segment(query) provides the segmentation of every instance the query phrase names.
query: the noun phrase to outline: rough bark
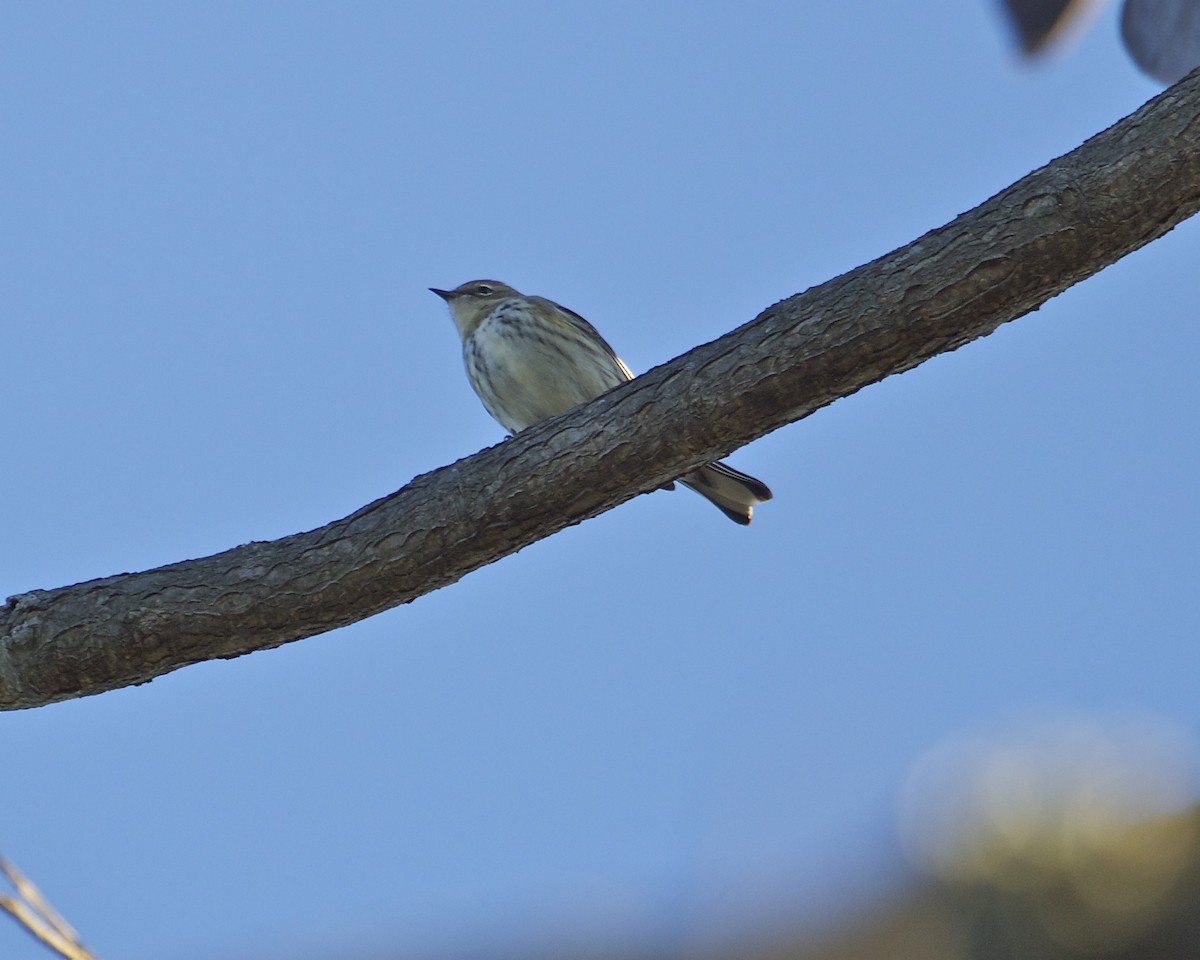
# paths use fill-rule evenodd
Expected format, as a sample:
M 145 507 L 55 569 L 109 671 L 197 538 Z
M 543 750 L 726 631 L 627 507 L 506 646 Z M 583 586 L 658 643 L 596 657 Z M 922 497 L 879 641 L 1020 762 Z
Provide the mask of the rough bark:
M 23 708 L 140 683 L 190 663 L 242 655 L 343 626 L 418 597 L 566 526 L 582 521 L 881 379 L 985 335 L 1166 232 L 1200 208 L 1200 74 L 1193 74 L 1118 124 L 948 224 L 875 261 L 767 309 L 753 321 L 560 418 L 415 480 L 397 492 L 327 526 L 267 543 L 250 543 L 209 557 L 14 597 L 0 610 L 0 708 Z

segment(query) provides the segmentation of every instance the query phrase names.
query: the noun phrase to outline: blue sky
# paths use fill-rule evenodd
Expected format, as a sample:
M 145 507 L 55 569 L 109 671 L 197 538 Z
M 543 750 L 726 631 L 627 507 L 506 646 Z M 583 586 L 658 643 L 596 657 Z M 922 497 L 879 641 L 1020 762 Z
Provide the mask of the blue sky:
M 103 957 L 262 958 L 392 944 L 416 951 L 571 934 L 695 946 L 754 924 L 763 913 L 818 922 L 886 888 L 902 867 L 895 840 L 896 803 L 914 763 L 950 736 L 1001 730 L 1030 711 L 1097 721 L 1142 714 L 1195 731 L 1200 542 L 1196 224 L 1192 222 L 990 337 L 875 386 L 736 452 L 731 462 L 770 483 L 777 496 L 742 530 L 689 492 L 646 495 L 396 611 L 274 651 L 188 668 L 145 686 L 0 717 L 0 848 L 37 881 Z M 5 131 L 0 160 L 0 321 L 3 331 L 0 595 L 149 567 L 318 526 L 503 436 L 469 389 L 445 306 L 426 290 L 488 275 L 567 304 L 594 322 L 636 372 L 747 322 L 763 307 L 913 240 L 1116 121 L 1157 92 L 1121 52 L 1109 8 L 1070 54 L 1033 69 L 1016 61 L 988 2 L 865 3 L 850 20 L 841 1 L 802 4 L 516 4 L 9 4 L 0 15 L 0 81 Z M 0 924 L 0 955 L 15 960 L 45 956 L 10 924 Z

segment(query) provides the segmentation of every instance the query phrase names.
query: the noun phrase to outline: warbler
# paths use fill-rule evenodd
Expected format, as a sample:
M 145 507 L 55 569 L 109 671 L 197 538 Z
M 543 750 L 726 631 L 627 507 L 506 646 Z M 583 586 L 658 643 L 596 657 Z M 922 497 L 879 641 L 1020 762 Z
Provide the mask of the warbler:
M 594 398 L 634 376 L 590 322 L 574 312 L 546 298 L 525 296 L 509 286 L 496 280 L 474 280 L 450 290 L 429 288 L 447 303 L 462 342 L 464 361 L 469 382 L 490 414 L 512 434 Z M 738 524 L 750 524 L 753 506 L 773 497 L 767 485 L 720 462 L 712 462 L 680 478 L 680 482 L 702 495 Z

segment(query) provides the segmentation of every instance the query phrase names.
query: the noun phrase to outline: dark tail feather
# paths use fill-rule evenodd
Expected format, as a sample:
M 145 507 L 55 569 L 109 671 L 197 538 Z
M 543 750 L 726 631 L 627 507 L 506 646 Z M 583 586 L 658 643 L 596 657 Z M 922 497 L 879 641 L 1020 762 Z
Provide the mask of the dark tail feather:
M 772 499 L 771 490 L 760 481 L 736 470 L 721 462 L 714 462 L 701 467 L 680 479 L 681 483 L 703 496 L 716 506 L 729 518 L 742 525 L 747 525 L 751 522 L 753 505 Z

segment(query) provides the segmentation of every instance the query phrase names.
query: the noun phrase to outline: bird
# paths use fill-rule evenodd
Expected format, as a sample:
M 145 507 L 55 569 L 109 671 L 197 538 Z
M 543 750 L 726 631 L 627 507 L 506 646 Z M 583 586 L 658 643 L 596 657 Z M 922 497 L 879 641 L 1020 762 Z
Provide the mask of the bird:
M 597 330 L 579 314 L 544 297 L 523 295 L 514 288 L 497 280 L 472 280 L 450 290 L 428 288 L 447 304 L 461 341 L 468 380 L 490 415 L 514 435 L 549 417 L 560 415 L 635 376 Z M 703 496 L 737 524 L 750 524 L 753 506 L 773 498 L 766 484 L 721 462 L 711 462 L 679 478 L 679 482 Z

